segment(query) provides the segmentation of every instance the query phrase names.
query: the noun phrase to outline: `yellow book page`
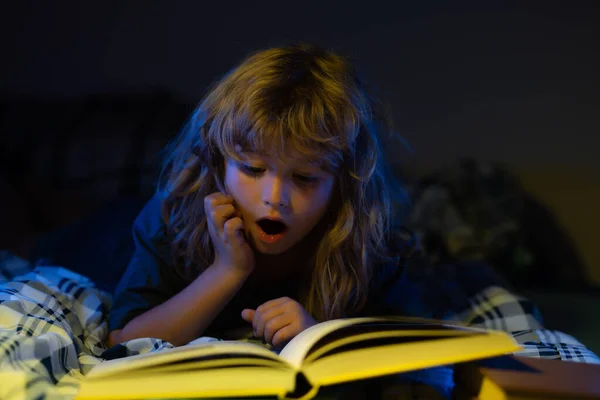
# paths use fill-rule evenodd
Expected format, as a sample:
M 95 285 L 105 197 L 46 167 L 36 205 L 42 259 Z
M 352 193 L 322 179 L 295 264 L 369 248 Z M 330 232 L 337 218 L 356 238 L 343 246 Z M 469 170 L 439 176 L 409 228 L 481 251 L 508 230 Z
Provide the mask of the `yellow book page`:
M 214 369 L 194 371 L 183 371 L 168 374 L 158 373 L 138 374 L 107 377 L 103 379 L 83 380 L 76 400 L 107 399 L 118 399 L 122 400 L 133 399 L 164 398 L 221 397 L 239 397 L 272 395 L 280 397 L 293 390 L 295 385 L 296 373 L 290 369 L 285 370 L 259 367 Z
M 339 319 L 322 322 L 301 332 L 284 347 L 278 355 L 284 359 L 297 369 L 300 370 L 309 351 L 321 338 L 339 329 L 352 325 L 371 322 L 385 322 L 403 324 L 436 324 L 442 326 L 448 326 L 461 328 L 470 330 L 474 332 L 485 332 L 485 330 L 469 327 L 459 322 L 448 323 L 447 321 L 415 317 L 393 316 L 387 316 L 383 317 L 368 317 Z M 388 332 L 383 326 L 381 332 Z M 398 331 L 393 328 L 388 331 Z M 410 332 L 411 328 L 406 330 Z
M 205 360 L 198 362 L 187 362 L 172 364 L 168 364 L 150 368 L 138 369 L 128 371 L 127 374 L 131 376 L 137 375 L 158 374 L 163 374 L 181 371 L 195 371 L 219 368 L 265 367 L 278 369 L 293 370 L 291 366 L 272 360 L 241 357 L 212 360 Z
M 364 318 L 359 318 L 339 319 L 322 322 L 303 331 L 291 340 L 280 352 L 279 356 L 287 361 L 295 368 L 300 370 L 306 355 L 314 344 L 320 339 L 328 334 L 344 327 L 360 323 L 379 321 L 382 318 L 372 317 L 366 317 Z
M 478 399 L 483 400 L 507 400 L 508 398 L 506 394 L 502 389 L 487 377 L 483 377 L 483 380 L 480 392 L 477 396 Z
M 85 379 L 98 379 L 107 376 L 121 374 L 138 369 L 156 367 L 165 364 L 177 362 L 204 356 L 226 355 L 233 353 L 240 353 L 261 356 L 287 366 L 287 363 L 271 351 L 265 348 L 251 343 L 234 341 L 220 341 L 218 342 L 202 343 L 177 347 L 170 349 L 166 349 L 152 353 L 146 353 L 103 362 L 96 366 L 86 375 Z M 196 363 L 200 365 L 202 361 Z
M 343 352 L 318 359 L 303 367 L 303 371 L 309 381 L 320 386 L 395 373 L 399 373 L 500 355 L 513 353 L 522 349 L 507 333 L 491 331 L 486 334 L 476 335 L 462 335 L 457 337 L 405 343 L 360 349 Z
M 355 335 L 340 339 L 323 346 L 309 354 L 304 360 L 304 364 L 308 364 L 322 356 L 324 354 L 335 349 L 349 344 L 384 338 L 400 338 L 423 337 L 423 336 L 433 338 L 443 336 L 443 337 L 452 336 L 458 337 L 471 336 L 475 334 L 481 334 L 468 331 L 455 331 L 441 330 L 437 331 L 427 330 L 412 330 L 410 331 L 393 331 L 373 332 Z

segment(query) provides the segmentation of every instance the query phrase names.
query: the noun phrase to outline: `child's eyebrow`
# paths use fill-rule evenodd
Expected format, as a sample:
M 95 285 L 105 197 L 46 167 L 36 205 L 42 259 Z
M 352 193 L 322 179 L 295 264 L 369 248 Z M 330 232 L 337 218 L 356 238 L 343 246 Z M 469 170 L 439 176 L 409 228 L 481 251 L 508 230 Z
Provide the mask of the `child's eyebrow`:
M 294 159 L 290 158 L 286 160 L 286 164 L 291 165 L 293 164 L 299 167 L 317 168 L 321 170 L 326 171 L 327 170 L 325 162 L 312 161 L 304 159 Z M 253 155 L 266 158 L 271 158 L 271 155 L 264 151 L 260 150 L 248 150 L 240 152 L 243 155 Z

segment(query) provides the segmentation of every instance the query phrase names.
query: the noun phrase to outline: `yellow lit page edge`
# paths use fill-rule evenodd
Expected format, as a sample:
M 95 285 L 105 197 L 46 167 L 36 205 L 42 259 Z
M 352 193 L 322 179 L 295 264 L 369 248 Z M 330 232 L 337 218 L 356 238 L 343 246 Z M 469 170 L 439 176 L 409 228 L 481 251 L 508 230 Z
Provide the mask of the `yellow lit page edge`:
M 85 379 L 94 379 L 118 374 L 138 369 L 152 367 L 164 363 L 169 363 L 204 356 L 223 354 L 229 354 L 233 352 L 239 352 L 251 355 L 258 355 L 266 357 L 283 364 L 287 363 L 271 351 L 255 344 L 245 342 L 229 341 L 220 341 L 218 342 L 204 343 L 189 345 L 126 357 L 113 360 L 104 361 L 96 366 L 86 375 Z
M 477 335 L 404 344 L 392 345 L 350 351 L 326 357 L 304 366 L 303 372 L 310 382 L 320 386 L 355 380 L 411 371 L 513 353 L 522 349 L 512 337 L 503 332 L 489 331 L 487 335 Z
M 292 367 L 287 364 L 270 360 L 251 358 L 245 358 L 241 355 L 240 358 L 203 361 L 195 363 L 170 364 L 165 366 L 145 369 L 137 369 L 128 371 L 127 376 L 158 375 L 173 373 L 181 371 L 196 371 L 227 367 L 232 369 L 254 367 L 260 367 L 282 369 L 293 371 Z
M 350 318 L 336 319 L 320 323 L 309 328 L 303 331 L 291 340 L 280 352 L 279 356 L 291 364 L 297 370 L 301 369 L 307 354 L 313 345 L 326 335 L 339 329 L 356 324 L 370 322 L 410 323 L 436 324 L 474 332 L 488 332 L 487 330 L 479 328 L 471 327 L 459 322 L 430 319 L 415 317 L 393 316 L 387 316 L 383 317 L 372 317 Z
M 376 321 L 376 318 L 365 317 L 365 318 L 338 319 L 323 322 L 306 329 L 294 337 L 280 352 L 279 356 L 291 364 L 295 369 L 300 370 L 306 355 L 312 346 L 320 339 L 328 334 L 344 327 L 358 323 Z
M 453 330 L 413 330 L 409 331 L 387 331 L 366 333 L 343 338 L 324 346 L 313 352 L 309 356 L 304 359 L 304 365 L 310 363 L 324 354 L 339 347 L 363 341 L 384 338 L 395 338 L 421 336 L 426 336 L 432 338 L 443 336 L 449 336 L 460 337 L 476 335 L 480 335 L 482 333 L 469 331 Z M 404 345 L 399 343 L 398 345 Z

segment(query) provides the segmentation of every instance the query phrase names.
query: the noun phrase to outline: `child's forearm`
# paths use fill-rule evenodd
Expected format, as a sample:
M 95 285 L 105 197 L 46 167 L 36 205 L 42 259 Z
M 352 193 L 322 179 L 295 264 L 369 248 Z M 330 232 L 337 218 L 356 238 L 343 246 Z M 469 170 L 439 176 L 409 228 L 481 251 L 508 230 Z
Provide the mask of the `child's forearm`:
M 236 271 L 227 267 L 213 264 L 207 269 L 182 291 L 164 303 L 138 316 L 128 323 L 117 335 L 116 340 L 120 342 L 142 337 L 153 337 L 163 339 L 177 346 L 186 344 L 200 336 L 238 291 L 246 280 L 249 274 Z

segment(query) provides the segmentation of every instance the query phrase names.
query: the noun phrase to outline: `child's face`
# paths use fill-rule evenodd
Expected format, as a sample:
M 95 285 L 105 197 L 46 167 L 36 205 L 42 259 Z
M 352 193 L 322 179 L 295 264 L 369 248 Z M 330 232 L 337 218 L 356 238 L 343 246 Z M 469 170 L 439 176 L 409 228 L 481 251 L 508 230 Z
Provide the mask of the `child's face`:
M 246 153 L 239 151 L 242 163 L 232 158 L 226 158 L 225 177 L 225 188 L 233 196 L 236 208 L 240 210 L 244 221 L 246 237 L 256 251 L 266 254 L 280 254 L 299 242 L 321 219 L 327 209 L 334 185 L 334 175 L 324 171 L 317 166 L 301 160 L 295 151 L 289 159 L 281 160 L 273 155 L 261 155 L 254 153 Z M 261 229 L 257 223 L 258 219 L 272 217 L 282 219 L 287 226 L 286 230 L 276 241 L 265 239 Z

